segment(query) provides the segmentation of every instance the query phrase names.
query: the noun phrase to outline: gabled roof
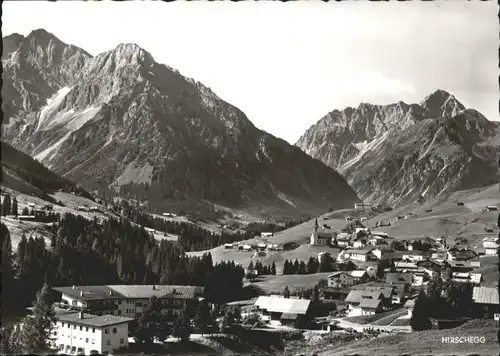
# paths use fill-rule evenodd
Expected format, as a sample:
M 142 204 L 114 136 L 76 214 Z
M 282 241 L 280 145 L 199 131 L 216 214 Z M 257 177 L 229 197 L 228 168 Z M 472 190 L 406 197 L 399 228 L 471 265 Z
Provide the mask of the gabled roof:
M 98 316 L 90 314 L 84 314 L 82 319 L 80 317 L 80 313 L 73 313 L 71 314 L 60 315 L 58 318 L 59 321 L 72 323 L 84 326 L 95 327 L 100 328 L 108 326 L 130 322 L 134 320 L 133 318 L 122 317 L 120 316 L 108 315 Z
M 494 304 L 498 305 L 499 303 L 499 296 L 498 289 L 495 287 L 474 287 L 473 292 L 473 299 L 474 303 L 481 304 Z
M 379 292 L 375 291 L 359 290 L 351 290 L 351 291 L 347 297 L 346 296 L 345 302 L 350 303 L 359 303 L 364 299 L 380 299 L 382 295 L 382 294 L 379 290 Z
M 411 273 L 391 272 L 387 272 L 385 276 L 386 282 L 389 283 L 393 283 L 400 282 L 407 283 L 411 284 L 413 281 L 413 276 Z
M 102 285 L 100 286 L 76 286 L 73 290 L 73 287 L 54 287 L 53 289 L 77 300 L 124 299 L 128 298 L 133 299 L 148 299 L 155 295 L 157 298 L 174 299 L 193 299 L 203 293 L 205 287 L 193 286 L 161 285 Z
M 363 277 L 367 272 L 364 270 L 355 270 L 348 273 L 353 277 L 358 278 L 359 278 Z
M 362 299 L 359 306 L 364 309 L 376 309 L 380 306 L 381 302 L 381 300 L 377 299 L 364 299 L 366 298 Z
M 398 268 L 411 268 L 415 269 L 418 268 L 417 264 L 413 263 L 401 262 L 395 262 L 395 267 Z
M 269 312 L 283 313 L 287 313 L 306 314 L 309 308 L 311 301 L 307 299 L 302 299 L 280 298 L 265 296 L 260 296 L 257 300 L 255 304 L 261 309 L 267 310 Z
M 338 271 L 333 273 L 329 275 L 328 274 L 328 278 L 331 278 L 336 277 L 342 274 L 343 274 L 347 275 L 352 276 L 349 272 L 345 271 Z

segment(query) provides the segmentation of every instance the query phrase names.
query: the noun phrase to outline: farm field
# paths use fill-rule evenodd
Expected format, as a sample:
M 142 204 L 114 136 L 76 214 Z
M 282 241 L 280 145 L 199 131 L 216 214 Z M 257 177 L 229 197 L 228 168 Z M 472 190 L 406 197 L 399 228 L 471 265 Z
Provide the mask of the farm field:
M 316 273 L 318 274 L 304 275 L 287 275 L 265 276 L 258 277 L 256 281 L 248 284 L 255 286 L 259 288 L 266 294 L 282 293 L 285 287 L 287 286 L 291 292 L 296 289 L 298 290 L 302 288 L 304 289 L 313 288 L 319 281 L 323 279 L 327 279 L 327 276 L 331 273 Z

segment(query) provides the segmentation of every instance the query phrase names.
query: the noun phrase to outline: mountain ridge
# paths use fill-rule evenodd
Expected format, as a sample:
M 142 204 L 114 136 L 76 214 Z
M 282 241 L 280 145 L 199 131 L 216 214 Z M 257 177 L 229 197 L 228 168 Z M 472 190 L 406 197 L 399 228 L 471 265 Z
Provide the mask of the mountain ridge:
M 8 83 L 3 89 L 3 96 L 14 100 L 3 110 L 11 121 L 4 126 L 4 138 L 15 147 L 33 156 L 56 172 L 93 190 L 100 190 L 110 194 L 119 194 L 151 202 L 160 208 L 164 202 L 195 198 L 236 207 L 248 207 L 263 213 L 267 210 L 283 213 L 303 211 L 321 212 L 334 207 L 347 207 L 359 199 L 340 175 L 322 163 L 311 159 L 299 149 L 255 127 L 242 111 L 218 97 L 211 89 L 167 66 L 156 62 L 151 54 L 135 44 L 120 43 L 115 49 L 93 56 L 75 46 L 66 45 L 43 31 L 39 32 L 41 39 L 37 39 L 37 31 L 18 46 L 17 51 L 27 51 L 27 60 L 19 59 L 15 51 L 5 60 L 4 73 Z M 49 47 L 36 46 L 37 40 Z
M 311 156 L 340 172 L 363 200 L 376 203 L 401 204 L 417 199 L 422 195 L 433 197 L 445 192 L 482 187 L 500 181 L 496 161 L 500 151 L 500 123 L 489 121 L 475 109 L 467 109 L 451 94 L 443 90 L 437 90 L 426 96 L 419 104 L 408 104 L 401 102 L 385 105 L 375 105 L 362 103 L 356 108 L 348 107 L 342 110 L 333 110 L 308 129 L 295 144 Z

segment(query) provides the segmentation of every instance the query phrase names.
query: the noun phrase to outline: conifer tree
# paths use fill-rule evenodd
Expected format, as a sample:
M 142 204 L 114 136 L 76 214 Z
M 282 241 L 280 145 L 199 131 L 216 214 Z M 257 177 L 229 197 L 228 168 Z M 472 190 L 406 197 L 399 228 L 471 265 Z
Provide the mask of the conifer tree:
M 428 299 L 425 292 L 421 291 L 415 302 L 413 309 L 412 316 L 410 320 L 410 325 L 414 331 L 419 331 L 431 329 L 432 325 L 431 321 L 429 317 L 428 304 Z
M 14 197 L 12 203 L 11 214 L 17 217 L 18 215 L 18 204 L 17 199 L 18 198 Z
M 154 296 L 151 297 L 147 306 L 143 311 L 138 321 L 137 333 L 137 337 L 141 343 L 152 344 L 156 338 L 157 340 L 163 341 L 168 337 L 169 331 L 166 316 L 163 312 L 163 308 L 160 300 Z
M 272 264 L 271 271 L 271 275 L 276 275 L 276 266 L 274 261 Z
M 204 332 L 206 332 L 208 326 L 210 325 L 211 319 L 210 311 L 208 303 L 206 299 L 203 299 L 198 305 L 198 306 L 196 310 L 196 314 L 194 319 L 194 323 L 197 329 L 201 332 L 201 333 L 203 337 Z
M 188 341 L 191 333 L 191 326 L 189 318 L 187 314 L 188 313 L 183 313 L 182 317 L 178 317 L 174 323 L 174 327 L 172 332 L 172 336 L 177 338 L 181 340 L 182 341 Z
M 284 298 L 290 298 L 290 292 L 288 286 L 285 286 L 283 294 Z
M 50 288 L 46 283 L 38 294 L 37 299 L 33 306 L 33 313 L 24 318 L 21 337 L 21 346 L 24 352 L 33 353 L 39 353 L 48 351 L 50 348 L 51 335 L 56 321 L 54 309 L 50 299 Z

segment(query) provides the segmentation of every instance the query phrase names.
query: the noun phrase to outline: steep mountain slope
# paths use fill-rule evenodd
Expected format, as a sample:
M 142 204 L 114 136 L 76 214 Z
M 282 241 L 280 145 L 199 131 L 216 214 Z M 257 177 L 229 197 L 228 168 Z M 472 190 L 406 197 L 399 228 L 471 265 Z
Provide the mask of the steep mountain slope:
M 4 128 L 4 139 L 42 162 L 53 170 L 91 189 L 107 190 L 112 189 L 123 195 L 149 201 L 163 207 L 169 202 L 190 199 L 202 199 L 225 206 L 250 208 L 265 213 L 275 208 L 285 214 L 307 209 L 315 213 L 333 207 L 347 207 L 357 200 L 356 195 L 340 175 L 320 162 L 312 159 L 299 149 L 256 128 L 241 111 L 220 99 L 208 87 L 182 76 L 173 69 L 155 62 L 150 54 L 134 44 L 122 44 L 112 50 L 93 57 L 81 49 L 63 43 L 42 29 L 31 32 L 4 61 L 4 75 L 6 83 L 3 88 L 4 112 L 9 121 Z
M 80 196 L 91 199 L 91 195 L 72 182 L 65 178 L 59 176 L 45 167 L 40 163 L 29 156 L 17 150 L 8 144 L 2 141 L 1 144 L 1 186 L 24 194 L 31 195 L 35 195 L 42 199 L 52 201 L 51 197 L 47 194 L 57 191 L 71 192 L 76 193 Z
M 439 90 L 426 97 L 422 103 L 409 105 L 402 102 L 385 106 L 365 104 L 360 104 L 358 108 L 347 108 L 342 111 L 334 110 L 306 131 L 296 144 L 306 153 L 340 172 L 348 181 L 362 199 L 366 201 L 399 204 L 414 200 L 422 194 L 428 199 L 446 192 L 469 189 L 490 185 L 500 181 L 500 173 L 497 167 L 498 156 L 500 155 L 500 123 L 489 121 L 476 110 L 466 109 L 452 94 Z

